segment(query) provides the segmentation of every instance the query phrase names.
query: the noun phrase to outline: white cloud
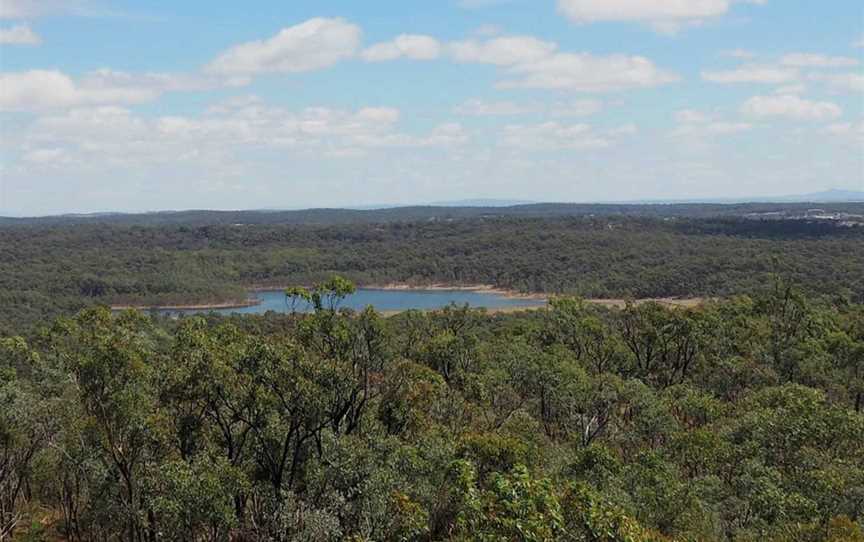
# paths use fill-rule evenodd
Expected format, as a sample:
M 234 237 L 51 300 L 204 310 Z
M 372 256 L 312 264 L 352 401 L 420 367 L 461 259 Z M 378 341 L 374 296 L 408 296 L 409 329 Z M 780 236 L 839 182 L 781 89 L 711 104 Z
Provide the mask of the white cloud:
M 603 102 L 592 99 L 585 99 L 581 100 L 575 100 L 568 102 L 559 102 L 551 105 L 548 110 L 549 114 L 554 117 L 578 117 L 589 116 L 600 112 L 603 108 Z
M 776 95 L 772 96 L 755 96 L 749 99 L 743 104 L 741 109 L 744 114 L 755 117 L 783 117 L 796 120 L 823 121 L 835 119 L 841 116 L 842 110 L 839 106 L 831 102 L 820 102 L 807 100 L 793 95 Z
M 674 137 L 703 138 L 715 136 L 734 134 L 751 130 L 753 128 L 752 124 L 743 122 L 730 122 L 718 119 L 715 115 L 692 109 L 683 109 L 675 112 L 673 116 L 678 126 L 670 133 Z
M 569 90 L 579 92 L 604 92 L 622 90 L 632 88 L 647 88 L 675 82 L 680 79 L 677 75 L 660 70 L 647 58 L 636 56 L 618 55 L 596 56 L 586 53 L 558 53 L 538 61 L 516 65 L 508 70 L 513 77 L 498 84 L 499 88 L 525 88 Z
M 842 135 L 857 134 L 864 137 L 864 121 L 853 123 L 848 122 L 831 124 L 825 128 L 826 132 L 836 135 Z
M 0 19 L 20 19 L 37 17 L 53 13 L 62 13 L 74 10 L 80 7 L 81 2 L 76 0 L 0 0 Z
M 701 75 L 704 80 L 711 82 L 723 84 L 748 83 L 779 84 L 792 82 L 798 79 L 799 73 L 794 69 L 770 66 L 764 66 L 748 65 L 729 70 L 715 71 L 703 71 Z
M 225 80 L 190 75 L 153 73 L 135 74 L 102 69 L 87 74 L 76 81 L 62 72 L 51 70 L 36 70 L 0 74 L 0 111 L 29 111 L 97 105 L 118 104 L 139 104 L 154 100 L 165 92 L 206 90 L 245 81 Z
M 459 0 L 458 4 L 460 8 L 467 9 L 478 9 L 496 6 L 505 4 L 513 2 L 515 0 Z
M 852 46 L 856 48 L 864 48 L 864 35 L 860 36 L 857 40 L 853 41 Z
M 387 107 L 366 107 L 359 110 L 356 115 L 356 118 L 362 121 L 367 121 L 386 124 L 392 124 L 398 121 L 400 117 L 400 113 L 398 109 Z
M 13 27 L 5 28 L 0 29 L 0 44 L 17 45 L 38 45 L 42 43 L 41 38 L 26 24 L 11 26 Z
M 702 25 L 703 21 L 696 19 L 694 20 L 682 20 L 656 21 L 651 23 L 651 28 L 657 33 L 663 35 L 672 37 L 677 36 L 682 29 L 688 27 L 697 27 Z
M 585 123 L 567 124 L 551 121 L 537 124 L 512 124 L 504 127 L 499 143 L 503 147 L 531 151 L 582 151 L 604 149 L 615 145 L 622 137 L 631 136 L 639 132 L 635 124 L 627 124 L 600 132 L 590 125 Z
M 379 62 L 404 58 L 419 59 L 434 59 L 445 53 L 456 62 L 492 64 L 506 69 L 511 77 L 497 85 L 502 88 L 534 88 L 571 90 L 581 92 L 601 92 L 659 85 L 679 80 L 676 75 L 662 71 L 644 57 L 620 55 L 596 56 L 585 53 L 557 53 L 558 45 L 529 36 L 505 36 L 486 39 L 470 39 L 443 44 L 432 36 L 403 34 L 391 41 L 374 44 L 358 54 L 368 62 Z M 359 28 L 340 19 L 322 19 L 318 18 L 283 30 L 272 39 L 241 44 L 222 54 L 206 67 L 206 72 L 223 76 L 246 77 L 265 72 L 296 72 L 320 69 L 357 54 L 361 32 Z
M 8 141 L 10 148 L 18 150 L 20 160 L 36 167 L 59 161 L 85 169 L 120 167 L 150 168 L 165 165 L 174 167 L 185 161 L 196 162 L 203 160 L 221 167 L 230 166 L 254 150 L 278 149 L 308 156 L 357 156 L 378 148 L 429 148 L 458 146 L 468 141 L 468 133 L 457 123 L 443 123 L 423 134 L 406 134 L 398 130 L 399 110 L 387 107 L 366 107 L 351 111 L 324 107 L 311 107 L 296 111 L 268 106 L 255 97 L 234 98 L 210 108 L 202 115 L 150 117 L 139 115 L 124 107 L 108 106 L 74 108 L 61 113 L 46 114 L 36 119 Z
M 540 40 L 529 36 L 497 37 L 486 41 L 470 40 L 453 42 L 449 43 L 449 52 L 456 62 L 475 63 L 485 63 L 503 66 L 507 66 L 535 62 L 547 57 L 557 49 L 557 44 Z
M 511 101 L 489 101 L 478 99 L 471 99 L 454 108 L 454 113 L 466 116 L 514 116 L 532 114 L 543 114 L 555 117 L 574 117 L 589 116 L 599 112 L 603 109 L 603 102 L 593 99 L 575 100 L 567 102 L 536 102 L 518 103 Z
M 860 93 L 864 92 L 864 74 L 860 73 L 844 73 L 842 74 L 809 74 L 808 79 L 812 81 L 818 81 L 827 83 L 833 90 L 841 92 L 846 91 L 850 91 L 854 93 Z
M 469 141 L 470 137 L 464 129 L 461 124 L 453 122 L 440 124 L 433 129 L 430 135 L 421 140 L 421 146 L 451 146 L 464 144 Z
M 221 54 L 206 67 L 206 71 L 216 74 L 238 76 L 265 73 L 292 73 L 312 71 L 329 67 L 344 59 L 354 56 L 358 49 L 361 38 L 361 31 L 359 27 L 342 19 L 314 18 L 297 25 L 285 28 L 270 39 L 244 43 L 233 47 Z
M 787 85 L 776 88 L 773 93 L 781 95 L 799 95 L 805 93 L 807 89 L 806 85 L 802 84 L 794 84 L 790 85 Z
M 696 24 L 704 20 L 724 15 L 728 12 L 734 0 L 558 0 L 558 9 L 570 20 L 577 23 L 588 23 L 610 21 L 624 21 L 649 23 L 657 30 L 664 33 L 674 33 L 681 25 Z M 752 3 L 762 4 L 765 0 L 748 0 Z
M 498 35 L 502 34 L 504 30 L 501 26 L 494 24 L 488 24 L 488 23 L 480 26 L 475 29 L 472 33 L 473 35 L 481 37 L 489 37 Z
M 211 90 L 216 88 L 245 86 L 250 82 L 248 78 L 239 76 L 228 78 L 190 74 L 166 73 L 133 73 L 113 70 L 104 68 L 87 74 L 80 80 L 83 87 L 90 89 L 123 88 L 149 89 L 160 94 L 166 92 L 185 92 Z
M 0 74 L 0 110 L 26 111 L 87 105 L 118 103 L 126 104 L 147 102 L 156 98 L 159 93 L 153 89 L 130 87 L 113 87 L 100 85 L 88 86 L 77 83 L 61 72 L 44 70 L 30 70 L 32 71 Z
M 63 113 L 47 115 L 39 118 L 35 121 L 35 138 L 40 141 L 49 140 L 55 142 L 60 142 L 66 139 L 73 140 L 86 145 L 89 140 L 97 140 L 104 138 L 119 140 L 126 139 L 134 139 L 146 137 L 148 133 L 147 123 L 144 119 L 137 117 L 127 108 L 115 106 L 96 106 L 98 107 L 76 108 Z
M 366 61 L 375 62 L 394 60 L 400 58 L 407 58 L 417 60 L 431 60 L 440 57 L 442 47 L 438 40 L 430 36 L 422 35 L 403 34 L 398 36 L 392 41 L 375 44 L 364 50 L 361 54 Z
M 835 57 L 818 54 L 808 53 L 793 53 L 782 56 L 780 64 L 784 66 L 795 67 L 825 68 L 848 67 L 858 66 L 859 62 L 857 59 L 850 57 Z
M 586 53 L 557 53 L 557 44 L 527 36 L 497 37 L 486 41 L 470 40 L 450 43 L 448 48 L 451 56 L 458 62 L 470 62 L 494 64 L 504 68 L 510 77 L 498 83 L 498 88 L 527 88 L 568 90 L 580 92 L 603 92 L 636 88 L 651 87 L 678 81 L 678 76 L 658 69 L 649 59 L 639 56 L 615 55 L 597 56 Z
M 584 124 L 563 125 L 556 122 L 548 122 L 540 124 L 524 125 L 509 125 L 504 128 L 501 141 L 502 146 L 534 151 L 579 150 L 586 150 L 606 148 L 612 146 L 612 141 L 608 138 L 596 133 L 590 125 Z
M 465 102 L 454 108 L 454 113 L 465 116 L 514 116 L 534 113 L 538 112 L 537 104 L 522 104 L 509 101 L 489 101 L 477 99 L 473 99 Z
M 864 119 L 857 122 L 845 122 L 832 124 L 824 128 L 824 132 L 833 137 L 838 138 L 841 142 L 851 144 L 856 147 L 859 155 L 864 148 Z
M 706 130 L 711 134 L 730 134 L 745 131 L 749 131 L 752 127 L 752 125 L 748 123 L 720 122 L 711 123 L 706 126 Z
M 726 0 L 699 0 L 695 1 L 683 0 L 558 0 L 559 9 L 567 16 L 573 20 L 579 22 L 612 21 L 630 20 L 641 21 L 668 21 L 682 19 L 699 19 L 723 15 L 728 11 L 730 2 Z
M 801 70 L 809 70 L 833 68 L 852 67 L 859 65 L 859 60 L 851 57 L 833 56 L 811 53 L 791 53 L 781 57 L 776 65 L 754 64 L 743 65 L 729 70 L 703 71 L 701 75 L 703 80 L 723 84 L 733 84 L 744 83 L 784 85 L 774 93 L 787 94 L 801 94 L 804 88 L 800 81 L 805 79 L 826 82 L 837 90 L 847 90 L 860 91 L 864 82 L 864 76 L 857 73 L 837 74 L 813 73 L 802 75 Z
M 629 136 L 637 134 L 639 130 L 637 126 L 632 123 L 628 123 L 614 128 L 608 132 L 609 135 L 618 136 Z
M 727 135 L 750 131 L 753 127 L 751 123 L 718 121 L 716 122 L 701 122 L 696 122 L 682 123 L 673 130 L 671 136 L 676 137 L 701 138 L 714 136 Z
M 686 109 L 675 112 L 674 117 L 675 121 L 682 124 L 701 123 L 705 123 L 711 120 L 711 116 L 705 113 L 694 110 Z
M 853 122 L 835 123 L 825 127 L 824 131 L 829 134 L 836 136 L 849 138 L 858 143 L 864 145 L 864 120 L 857 122 Z
M 41 164 L 56 165 L 68 163 L 72 161 L 67 151 L 60 148 L 41 148 L 26 152 L 22 156 L 22 161 L 34 164 Z
M 259 96 L 252 94 L 247 95 L 234 96 L 221 101 L 208 107 L 207 113 L 214 114 L 223 114 L 236 109 L 249 108 L 260 106 L 265 106 L 263 101 Z
M 756 54 L 751 51 L 742 49 L 734 49 L 721 52 L 720 55 L 721 56 L 740 59 L 751 59 L 756 57 Z
M 71 168 L 96 169 L 109 168 L 115 166 L 151 166 L 162 163 L 176 162 L 183 153 L 189 150 L 172 144 L 155 130 L 153 122 L 136 116 L 127 108 L 112 106 L 99 106 L 72 109 L 63 113 L 51 114 L 39 117 L 19 135 L 23 140 L 20 145 L 24 151 L 22 157 L 31 167 L 53 168 L 59 163 Z
M 354 143 L 360 146 L 369 148 L 388 147 L 402 148 L 411 147 L 415 148 L 436 147 L 451 147 L 466 143 L 470 139 L 461 124 L 452 122 L 438 125 L 427 136 L 419 136 L 397 133 L 377 133 L 367 134 L 356 138 Z

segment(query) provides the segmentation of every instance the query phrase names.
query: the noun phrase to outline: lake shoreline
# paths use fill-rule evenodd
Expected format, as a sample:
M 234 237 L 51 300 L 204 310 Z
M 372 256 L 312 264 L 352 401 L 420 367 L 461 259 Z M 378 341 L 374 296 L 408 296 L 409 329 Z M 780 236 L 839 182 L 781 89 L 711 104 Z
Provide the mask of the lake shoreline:
M 387 283 L 385 284 L 373 284 L 358 286 L 358 290 L 393 291 L 456 291 L 486 293 L 516 300 L 548 301 L 553 295 L 541 293 L 525 293 L 489 285 L 451 285 L 440 283 L 417 285 L 405 283 Z M 160 311 L 198 311 L 248 308 L 262 304 L 262 298 L 249 298 L 244 301 L 230 301 L 214 303 L 200 303 L 161 305 L 134 305 L 130 304 L 110 305 L 111 310 L 119 311 L 131 309 L 145 311 L 155 310 Z M 654 302 L 666 306 L 690 308 L 703 304 L 706 299 L 697 298 L 650 298 L 629 300 L 622 298 L 605 298 L 585 299 L 586 302 L 610 308 L 623 308 L 631 301 L 637 305 L 649 302 Z M 492 308 L 486 307 L 487 312 L 496 313 L 542 309 L 549 305 L 531 305 Z M 270 292 L 283 290 L 288 287 L 256 285 L 245 288 L 250 292 Z M 397 313 L 402 311 L 382 311 L 388 315 Z
M 388 283 L 386 284 L 374 284 L 358 286 L 357 290 L 396 291 L 458 291 L 486 293 L 503 297 L 509 299 L 536 300 L 548 300 L 548 295 L 540 293 L 529 294 L 501 288 L 490 285 L 450 285 L 439 283 L 427 285 L 415 285 L 404 283 Z M 110 309 L 116 311 L 128 310 L 153 311 L 199 311 L 232 309 L 253 307 L 261 304 L 263 300 L 256 298 L 250 298 L 245 301 L 230 301 L 214 303 L 200 303 L 161 305 L 142 305 L 126 304 L 110 305 Z M 244 288 L 249 292 L 268 292 L 284 290 L 292 286 L 264 285 L 253 285 Z M 509 307 L 509 309 L 535 309 L 540 307 L 536 305 L 527 305 L 516 307 Z
M 395 282 L 383 284 L 367 284 L 357 285 L 357 290 L 400 291 L 459 291 L 488 293 L 511 299 L 545 300 L 549 298 L 549 294 L 541 293 L 526 293 L 494 286 L 481 284 L 473 285 L 450 285 L 443 283 L 437 283 L 422 285 L 418 285 L 406 283 Z M 249 292 L 260 292 L 284 290 L 297 285 L 284 286 L 278 285 L 254 285 L 246 288 Z
M 186 304 L 168 305 L 131 305 L 127 304 L 121 305 L 110 305 L 110 309 L 114 311 L 131 310 L 149 311 L 153 310 L 160 311 L 176 310 L 180 311 L 187 310 L 206 310 L 246 308 L 260 305 L 262 301 L 259 299 L 250 299 L 244 302 L 234 301 L 216 303 Z
M 543 300 L 547 300 L 549 295 L 541 293 L 525 293 L 489 285 L 465 285 L 455 286 L 444 284 L 439 284 L 423 285 L 417 286 L 404 283 L 391 283 L 382 285 L 366 285 L 361 288 L 369 290 L 394 291 L 465 291 L 493 294 L 510 299 Z

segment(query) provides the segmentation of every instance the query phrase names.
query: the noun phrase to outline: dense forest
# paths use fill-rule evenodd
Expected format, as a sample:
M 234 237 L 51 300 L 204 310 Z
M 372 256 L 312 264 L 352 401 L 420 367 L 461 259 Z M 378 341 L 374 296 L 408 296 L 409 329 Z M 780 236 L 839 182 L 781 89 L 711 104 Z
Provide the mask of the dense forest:
M 316 309 L 310 314 L 152 319 L 132 310 L 118 315 L 98 306 L 47 324 L 35 335 L 0 340 L 0 539 L 99 541 L 530 541 L 631 542 L 654 541 L 864 541 L 864 306 L 840 299 L 809 298 L 776 278 L 748 296 L 737 296 L 691 309 L 670 309 L 651 302 L 608 310 L 571 297 L 556 298 L 548 309 L 500 316 L 455 306 L 433 313 L 409 312 L 384 319 L 371 308 L 358 313 L 339 309 L 339 302 L 354 286 L 338 276 L 310 290 L 295 287 L 287 293 L 310 300 Z M 128 264 L 118 244 L 140 248 L 141 270 L 154 263 L 148 237 L 196 248 L 217 237 L 221 248 L 249 235 L 216 229 L 211 239 L 195 241 L 196 230 L 130 230 L 104 233 L 105 258 Z M 841 252 L 859 241 L 829 238 L 816 245 L 784 238 L 778 242 L 800 259 L 813 250 L 835 262 L 823 268 L 840 271 Z M 723 237 L 702 244 L 719 244 L 729 260 L 762 248 L 759 238 L 722 245 Z M 82 248 L 83 234 L 52 231 L 55 254 Z M 649 239 L 687 239 L 687 232 L 654 231 Z M 257 235 L 278 242 L 283 230 L 263 230 Z M 53 263 L 70 274 L 81 259 Z
M 578 295 L 589 298 L 720 297 L 757 291 L 772 273 L 780 273 L 812 295 L 828 295 L 858 302 L 864 301 L 864 226 L 845 227 L 829 221 L 785 220 L 754 220 L 737 217 L 716 218 L 584 216 L 549 218 L 482 218 L 331 225 L 180 225 L 144 226 L 101 224 L 19 226 L 0 227 L 0 332 L 18 333 L 46 319 L 98 304 L 160 304 L 205 303 L 246 300 L 248 287 L 311 284 L 337 272 L 364 286 L 398 282 L 412 284 L 487 284 L 518 291 Z

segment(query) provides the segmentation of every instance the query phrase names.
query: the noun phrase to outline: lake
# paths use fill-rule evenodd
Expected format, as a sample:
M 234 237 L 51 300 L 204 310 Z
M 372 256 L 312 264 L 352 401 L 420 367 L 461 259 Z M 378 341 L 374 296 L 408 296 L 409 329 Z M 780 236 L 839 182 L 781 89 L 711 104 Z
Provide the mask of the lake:
M 499 309 L 543 306 L 547 304 L 545 299 L 509 297 L 500 293 L 475 290 L 404 290 L 358 289 L 356 293 L 347 297 L 341 302 L 340 306 L 360 311 L 371 304 L 380 312 L 403 311 L 411 309 L 426 310 L 442 308 L 452 303 L 459 305 L 467 304 L 475 308 Z M 255 292 L 255 297 L 260 300 L 259 304 L 247 307 L 214 309 L 162 310 L 163 314 L 188 314 L 214 312 L 222 314 L 261 314 L 271 311 L 286 313 L 291 311 L 283 290 Z M 296 307 L 298 312 L 310 309 L 303 304 Z

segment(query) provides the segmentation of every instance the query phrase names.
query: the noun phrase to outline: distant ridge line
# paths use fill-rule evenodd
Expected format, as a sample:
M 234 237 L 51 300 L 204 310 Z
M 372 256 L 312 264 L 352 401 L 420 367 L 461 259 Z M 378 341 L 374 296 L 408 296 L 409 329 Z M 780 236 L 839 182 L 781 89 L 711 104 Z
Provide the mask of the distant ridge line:
M 754 202 L 700 203 L 678 202 L 630 203 L 535 203 L 501 207 L 406 206 L 381 209 L 349 209 L 327 208 L 279 211 L 271 210 L 204 210 L 162 211 L 146 213 L 122 213 L 74 214 L 42 217 L 0 218 L 0 226 L 33 225 L 37 226 L 97 224 L 139 226 L 155 226 L 166 225 L 189 226 L 225 225 L 232 226 L 255 225 L 301 225 L 323 226 L 355 223 L 359 224 L 500 218 L 519 218 L 530 219 L 602 216 L 620 216 L 654 218 L 711 218 L 757 216 L 764 213 L 792 217 L 805 216 L 809 210 L 818 209 L 831 213 L 842 213 L 852 215 L 864 215 L 864 197 L 861 202 Z
M 177 215 L 200 213 L 225 214 L 236 213 L 282 214 L 287 213 L 304 214 L 337 213 L 371 213 L 408 211 L 430 209 L 457 210 L 490 210 L 499 211 L 548 208 L 553 207 L 559 208 L 652 207 L 696 205 L 709 206 L 729 206 L 755 204 L 801 204 L 856 203 L 864 202 L 864 191 L 839 190 L 835 189 L 811 194 L 771 197 L 729 198 L 664 199 L 579 202 L 553 202 L 495 199 L 471 199 L 451 201 L 443 201 L 420 204 L 392 205 L 387 204 L 352 207 L 333 207 L 242 209 L 227 210 L 211 209 L 160 210 L 136 212 L 111 212 L 71 213 L 25 216 L 0 216 L 0 221 L 21 220 L 85 220 L 114 219 L 121 217 L 171 216 Z

